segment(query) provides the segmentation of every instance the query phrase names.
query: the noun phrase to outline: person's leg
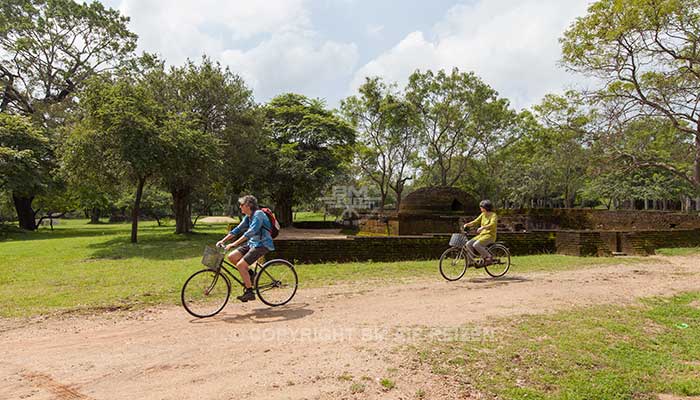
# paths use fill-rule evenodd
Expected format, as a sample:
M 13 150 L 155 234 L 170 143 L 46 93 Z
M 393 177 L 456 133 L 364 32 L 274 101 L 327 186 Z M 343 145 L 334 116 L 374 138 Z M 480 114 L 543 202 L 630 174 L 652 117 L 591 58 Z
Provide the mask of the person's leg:
M 252 289 L 252 285 L 251 276 L 249 272 L 249 266 L 256 262 L 261 257 L 269 251 L 266 247 L 260 247 L 258 248 L 251 248 L 245 253 L 240 261 L 236 265 L 237 268 L 243 280 L 245 288 L 243 295 L 236 297 L 241 301 L 245 302 L 248 301 L 255 300 L 255 296 Z
M 467 242 L 467 248 L 471 255 L 474 257 L 477 255 L 476 251 L 474 247 L 475 243 L 478 242 L 474 239 L 472 239 Z
M 244 285 L 246 289 L 252 288 L 252 283 L 249 271 L 249 263 L 246 261 L 245 256 L 235 264 L 242 278 Z M 249 252 L 251 251 L 253 250 L 249 250 Z
M 491 260 L 491 255 L 486 246 L 494 242 L 491 240 L 482 240 L 480 241 L 476 241 L 473 246 L 478 252 L 484 260 L 486 262 L 490 262 Z
M 245 251 L 240 251 L 241 247 L 239 247 L 228 255 L 228 260 L 234 265 L 236 265 L 241 258 L 242 258 Z

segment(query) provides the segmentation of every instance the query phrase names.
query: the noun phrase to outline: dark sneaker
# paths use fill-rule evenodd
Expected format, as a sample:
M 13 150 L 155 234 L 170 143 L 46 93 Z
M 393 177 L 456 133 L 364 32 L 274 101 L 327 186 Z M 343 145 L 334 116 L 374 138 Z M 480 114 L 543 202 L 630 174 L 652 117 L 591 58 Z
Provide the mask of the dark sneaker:
M 255 296 L 254 292 L 252 288 L 248 289 L 246 289 L 242 295 L 238 296 L 236 298 L 242 302 L 254 301 L 255 300 Z

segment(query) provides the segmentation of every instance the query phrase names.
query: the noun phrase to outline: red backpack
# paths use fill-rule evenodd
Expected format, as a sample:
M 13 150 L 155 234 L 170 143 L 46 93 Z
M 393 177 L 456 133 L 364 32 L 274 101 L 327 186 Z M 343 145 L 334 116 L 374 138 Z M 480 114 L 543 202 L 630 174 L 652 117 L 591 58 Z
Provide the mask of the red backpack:
M 279 223 L 276 218 L 273 212 L 268 208 L 261 208 L 260 210 L 264 212 L 267 216 L 270 222 L 271 226 L 270 232 L 271 236 L 273 239 L 277 237 L 279 233 L 280 227 Z M 263 228 L 266 229 L 268 228 Z

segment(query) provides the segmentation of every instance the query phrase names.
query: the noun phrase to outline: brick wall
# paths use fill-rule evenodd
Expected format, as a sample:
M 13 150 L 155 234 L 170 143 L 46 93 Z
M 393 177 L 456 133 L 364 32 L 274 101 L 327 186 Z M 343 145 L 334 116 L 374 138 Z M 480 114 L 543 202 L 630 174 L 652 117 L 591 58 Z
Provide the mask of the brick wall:
M 629 254 L 648 255 L 654 254 L 656 249 L 661 248 L 684 247 L 693 247 L 700 246 L 700 229 L 692 230 L 667 230 L 626 232 L 622 233 L 623 250 Z
M 405 214 L 401 213 L 398 217 L 398 229 L 400 235 L 419 235 L 425 233 L 451 233 L 460 231 L 460 222 L 464 217 L 457 215 L 416 214 Z
M 618 231 L 641 230 L 692 229 L 700 229 L 700 215 L 692 213 L 634 210 L 613 210 L 615 211 L 584 209 L 525 209 L 523 210 L 497 210 L 500 221 L 510 229 L 517 224 L 525 225 L 526 229 L 531 230 L 535 229 L 552 230 L 560 229 L 565 230 L 603 230 Z
M 276 251 L 268 256 L 267 259 L 281 257 L 299 263 L 362 261 L 370 260 L 377 261 L 394 261 L 428 259 L 437 259 L 448 246 L 449 235 L 438 236 L 366 237 L 357 236 L 344 239 L 301 239 L 275 240 Z M 499 234 L 499 241 L 503 241 L 510 249 L 513 255 L 547 253 L 555 252 L 555 240 L 552 232 L 531 232 L 529 233 L 507 233 Z
M 630 255 L 653 255 L 658 248 L 679 247 L 691 247 L 700 246 L 700 229 L 690 229 L 686 230 L 649 230 L 620 232 L 610 231 L 556 231 L 556 253 L 578 256 L 609 256 L 612 252 L 620 251 Z
M 389 225 L 390 235 L 399 235 L 399 224 L 398 220 L 394 219 L 380 220 L 382 219 L 372 219 L 365 219 L 360 221 L 359 229 L 361 232 L 381 234 L 387 234 L 387 224 Z

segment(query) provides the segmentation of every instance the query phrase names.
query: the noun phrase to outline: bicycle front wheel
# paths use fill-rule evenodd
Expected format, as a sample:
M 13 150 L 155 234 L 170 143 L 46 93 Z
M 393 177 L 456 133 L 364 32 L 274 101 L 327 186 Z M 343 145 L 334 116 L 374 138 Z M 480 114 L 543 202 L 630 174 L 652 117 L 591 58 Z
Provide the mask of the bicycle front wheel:
M 185 283 L 181 292 L 181 298 L 182 304 L 186 311 L 192 315 L 199 318 L 210 317 L 220 312 L 225 306 L 229 300 L 231 289 L 230 281 L 221 273 L 207 269 L 194 273 Z
M 458 247 L 452 247 L 443 252 L 440 258 L 439 269 L 441 274 L 447 281 L 455 281 L 460 279 L 465 273 L 468 265 L 468 261 L 466 257 L 466 250 Z
M 271 306 L 279 306 L 285 304 L 291 300 L 297 291 L 298 279 L 296 272 L 292 264 L 285 260 L 279 259 L 267 261 L 263 266 L 261 270 L 257 273 L 255 283 L 255 290 L 260 300 L 265 304 Z
M 511 263 L 509 250 L 506 247 L 499 244 L 499 245 L 490 246 L 489 251 L 492 256 L 493 263 L 484 267 L 488 274 L 493 277 L 499 277 L 504 275 L 509 269 Z

